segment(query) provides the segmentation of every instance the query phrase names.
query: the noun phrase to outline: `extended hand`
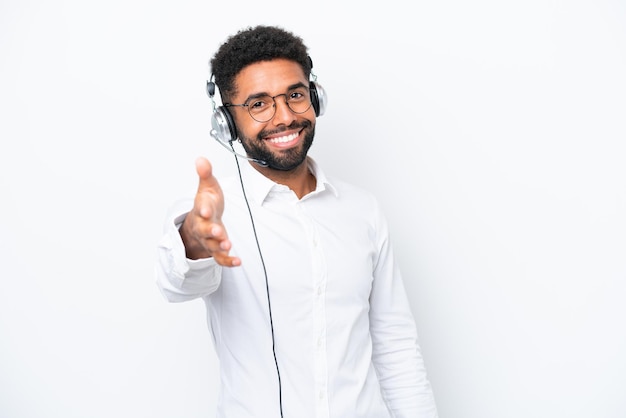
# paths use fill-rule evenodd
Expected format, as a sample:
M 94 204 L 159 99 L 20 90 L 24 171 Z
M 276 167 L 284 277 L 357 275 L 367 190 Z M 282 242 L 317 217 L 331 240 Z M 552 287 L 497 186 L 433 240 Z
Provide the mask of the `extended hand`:
M 180 233 L 186 250 L 186 256 L 191 259 L 196 259 L 213 257 L 219 265 L 230 267 L 241 265 L 241 259 L 228 255 L 232 245 L 221 219 L 224 211 L 224 197 L 220 185 L 212 173 L 212 166 L 207 159 L 201 157 L 196 160 L 196 168 L 199 178 L 199 184 L 197 193 L 195 197 L 193 209 L 187 215 L 180 229 Z

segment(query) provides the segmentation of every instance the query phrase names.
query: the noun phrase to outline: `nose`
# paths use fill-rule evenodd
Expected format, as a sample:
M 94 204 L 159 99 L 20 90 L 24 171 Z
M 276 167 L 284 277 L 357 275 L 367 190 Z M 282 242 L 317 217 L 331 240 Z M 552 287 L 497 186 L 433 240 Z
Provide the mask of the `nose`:
M 275 114 L 272 121 L 275 125 L 282 125 L 280 124 L 290 125 L 294 121 L 296 116 L 294 112 L 290 109 L 287 103 L 287 98 L 286 94 L 282 94 L 281 97 L 278 96 L 274 98 Z

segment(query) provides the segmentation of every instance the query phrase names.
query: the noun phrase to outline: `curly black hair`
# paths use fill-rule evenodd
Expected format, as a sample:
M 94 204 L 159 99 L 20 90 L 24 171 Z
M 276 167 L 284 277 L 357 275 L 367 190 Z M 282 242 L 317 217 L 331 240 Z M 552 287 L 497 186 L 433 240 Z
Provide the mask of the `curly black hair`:
M 220 47 L 211 60 L 210 64 L 215 83 L 219 87 L 221 97 L 223 102 L 227 101 L 237 92 L 234 80 L 238 73 L 247 66 L 257 62 L 283 58 L 297 62 L 302 68 L 307 80 L 311 71 L 312 63 L 308 53 L 308 49 L 300 37 L 279 27 L 259 25 L 254 27 L 248 27 L 239 31 L 234 35 L 230 36 Z

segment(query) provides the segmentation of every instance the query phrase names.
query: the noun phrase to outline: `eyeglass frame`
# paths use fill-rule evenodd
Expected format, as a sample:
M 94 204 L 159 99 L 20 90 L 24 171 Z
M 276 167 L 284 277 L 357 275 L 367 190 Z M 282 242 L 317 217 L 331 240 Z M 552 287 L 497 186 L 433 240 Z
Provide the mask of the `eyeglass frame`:
M 247 99 L 247 101 L 241 104 L 226 103 L 222 106 L 227 107 L 246 107 L 251 118 L 256 121 L 260 123 L 264 123 L 268 122 L 273 119 L 276 114 L 276 98 L 280 96 L 285 96 L 285 102 L 290 111 L 295 114 L 302 114 L 308 111 L 313 105 L 312 101 L 312 97 L 311 93 L 312 89 L 311 87 L 306 88 L 306 86 L 302 84 L 298 84 L 289 88 L 287 92 L 273 96 L 265 93 L 261 94 L 257 94 L 253 95 Z M 274 111 L 269 119 L 265 120 L 259 120 L 254 117 L 250 111 L 250 101 L 261 98 L 263 97 L 268 97 L 272 99 Z M 297 112 L 293 110 L 289 104 L 288 94 L 292 92 L 297 90 L 299 88 L 303 88 L 303 90 L 307 90 L 309 94 L 308 93 L 309 104 L 307 108 L 301 112 Z

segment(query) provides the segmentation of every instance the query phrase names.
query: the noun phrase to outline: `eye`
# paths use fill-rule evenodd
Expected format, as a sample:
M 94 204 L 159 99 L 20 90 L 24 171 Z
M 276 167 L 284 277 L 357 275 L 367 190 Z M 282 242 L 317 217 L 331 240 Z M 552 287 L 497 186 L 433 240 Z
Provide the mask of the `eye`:
M 250 110 L 259 111 L 261 111 L 270 105 L 272 101 L 271 98 L 267 97 L 263 97 L 256 99 L 248 103 Z
M 296 89 L 298 90 L 294 90 L 289 93 L 289 101 L 293 101 L 295 102 L 300 101 L 306 98 L 306 90 L 302 89 Z

